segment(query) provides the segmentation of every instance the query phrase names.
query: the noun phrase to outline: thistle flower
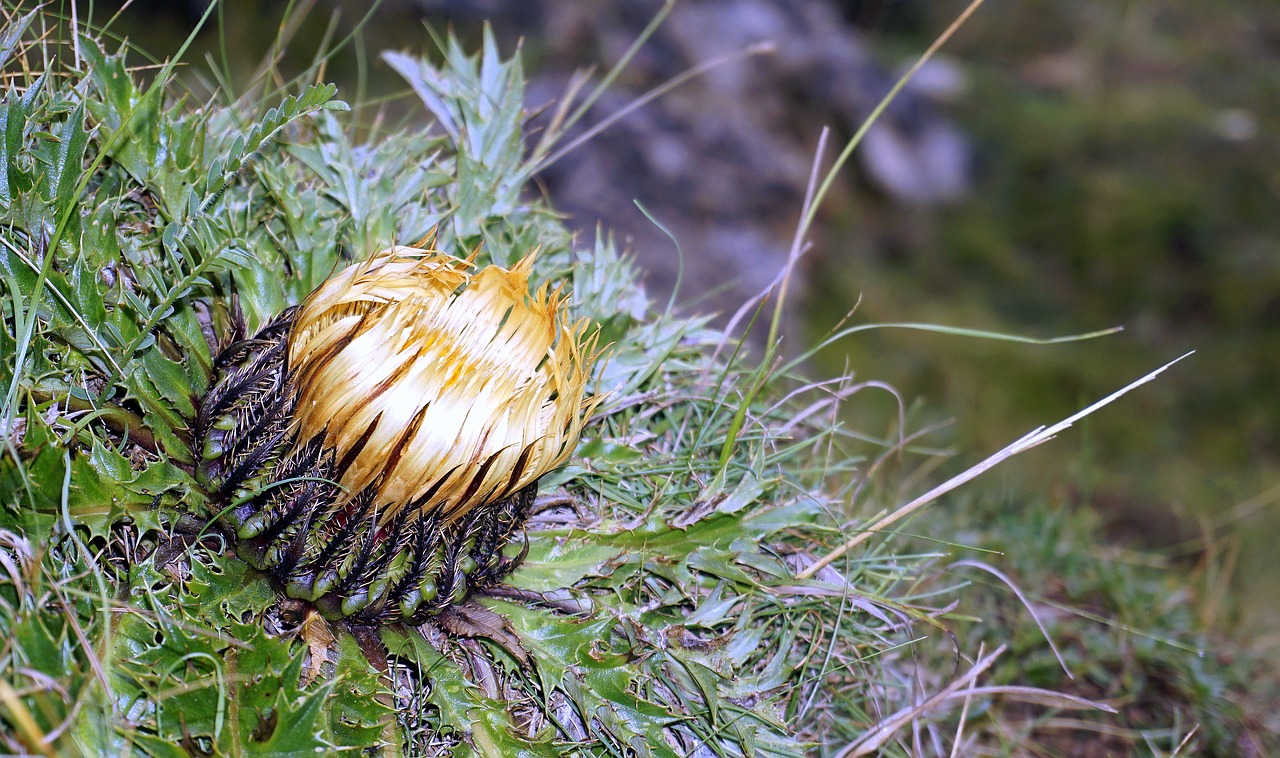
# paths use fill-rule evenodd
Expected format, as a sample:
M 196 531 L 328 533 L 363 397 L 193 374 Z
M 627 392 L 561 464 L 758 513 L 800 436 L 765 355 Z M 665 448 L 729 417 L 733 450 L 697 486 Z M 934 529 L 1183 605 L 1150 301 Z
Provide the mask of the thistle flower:
M 374 623 L 422 620 L 461 600 L 472 590 L 499 579 L 514 566 L 499 551 L 527 517 L 540 477 L 562 464 L 575 448 L 584 420 L 599 401 L 585 393 L 595 346 L 583 323 L 570 324 L 564 316 L 564 294 L 546 285 L 529 294 L 530 255 L 508 270 L 493 265 L 473 274 L 469 262 L 435 251 L 397 246 L 340 272 L 252 338 L 234 343 L 218 358 L 216 383 L 202 402 L 195 429 L 203 457 L 199 473 L 209 489 L 229 503 L 221 519 L 233 532 L 242 557 L 276 576 L 289 596 L 313 602 L 325 616 Z

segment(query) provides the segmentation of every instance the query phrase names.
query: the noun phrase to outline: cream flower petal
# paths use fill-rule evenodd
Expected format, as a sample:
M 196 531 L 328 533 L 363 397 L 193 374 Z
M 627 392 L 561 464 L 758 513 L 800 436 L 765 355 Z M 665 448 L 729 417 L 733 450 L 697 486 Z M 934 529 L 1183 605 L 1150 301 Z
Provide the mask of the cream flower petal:
M 289 367 L 298 395 L 296 422 L 301 443 L 321 435 L 339 463 L 338 480 L 350 495 L 376 485 L 381 524 L 410 507 L 423 517 L 439 511 L 449 522 L 488 502 L 511 495 L 561 464 L 575 447 L 584 422 L 599 401 L 584 390 L 596 344 L 582 325 L 565 323 L 563 295 L 544 286 L 533 295 L 527 291 L 532 255 L 506 270 L 492 265 L 472 275 L 469 262 L 432 251 L 397 246 L 336 274 L 301 305 L 289 344 Z

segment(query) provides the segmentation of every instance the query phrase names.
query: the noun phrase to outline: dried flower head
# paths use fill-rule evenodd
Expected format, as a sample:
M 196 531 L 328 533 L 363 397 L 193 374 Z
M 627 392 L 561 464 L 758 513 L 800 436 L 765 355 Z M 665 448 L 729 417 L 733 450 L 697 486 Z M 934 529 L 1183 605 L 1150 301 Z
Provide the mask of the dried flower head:
M 305 300 L 250 339 L 234 343 L 219 357 L 217 381 L 202 403 L 196 429 L 204 453 L 200 473 L 210 488 L 231 502 L 224 516 L 245 559 L 277 576 L 290 596 L 315 602 L 324 615 L 376 622 L 419 619 L 437 612 L 511 569 L 499 551 L 527 516 L 540 477 L 563 463 L 575 447 L 584 422 L 598 401 L 585 393 L 596 342 L 565 317 L 565 295 L 547 285 L 529 293 L 530 255 L 508 270 L 493 265 L 473 274 L 471 263 L 439 252 L 397 246 L 336 274 Z
M 298 397 L 296 416 L 300 440 L 321 436 L 342 462 L 339 482 L 351 493 L 375 484 L 383 523 L 417 502 L 417 508 L 440 512 L 448 523 L 480 504 L 510 496 L 563 462 L 576 444 L 589 402 L 584 399 L 587 374 L 581 327 L 558 318 L 564 296 L 545 285 L 533 296 L 527 294 L 531 256 L 507 270 L 492 265 L 471 277 L 464 261 L 443 255 L 396 247 L 363 264 L 346 269 L 315 291 L 300 308 L 289 342 L 288 362 Z

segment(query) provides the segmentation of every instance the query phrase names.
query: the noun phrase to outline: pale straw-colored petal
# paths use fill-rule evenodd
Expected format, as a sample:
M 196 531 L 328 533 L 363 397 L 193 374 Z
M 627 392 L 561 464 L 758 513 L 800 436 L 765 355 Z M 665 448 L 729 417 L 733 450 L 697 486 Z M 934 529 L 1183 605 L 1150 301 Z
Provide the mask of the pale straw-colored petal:
M 302 442 L 321 434 L 339 462 L 339 481 L 350 494 L 376 483 L 383 523 L 409 507 L 455 519 L 477 506 L 514 493 L 563 463 L 576 445 L 584 422 L 599 400 L 585 394 L 596 340 L 585 337 L 586 324 L 566 324 L 563 294 L 544 286 L 532 296 L 528 290 L 532 254 L 507 270 L 493 265 L 471 275 L 469 262 L 431 251 L 397 247 L 341 271 L 314 292 L 301 307 L 289 348 L 289 363 L 298 396 L 297 425 Z

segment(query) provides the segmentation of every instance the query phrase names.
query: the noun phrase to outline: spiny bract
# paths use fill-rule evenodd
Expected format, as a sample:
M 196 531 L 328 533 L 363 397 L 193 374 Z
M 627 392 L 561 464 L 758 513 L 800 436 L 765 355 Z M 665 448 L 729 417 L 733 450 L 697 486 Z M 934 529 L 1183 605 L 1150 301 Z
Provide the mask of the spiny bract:
M 241 556 L 275 576 L 290 597 L 313 602 L 324 616 L 369 623 L 416 622 L 436 614 L 512 569 L 499 550 L 527 518 L 540 477 L 563 463 L 575 447 L 584 422 L 599 401 L 585 393 L 596 344 L 583 323 L 567 322 L 563 294 L 547 285 L 529 294 L 530 254 L 508 270 L 494 265 L 472 274 L 470 262 L 436 251 L 397 246 L 341 271 L 254 336 L 231 344 L 217 359 L 215 383 L 201 404 L 195 429 L 201 455 L 200 478 L 226 506 L 220 518 L 233 532 Z

